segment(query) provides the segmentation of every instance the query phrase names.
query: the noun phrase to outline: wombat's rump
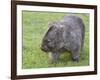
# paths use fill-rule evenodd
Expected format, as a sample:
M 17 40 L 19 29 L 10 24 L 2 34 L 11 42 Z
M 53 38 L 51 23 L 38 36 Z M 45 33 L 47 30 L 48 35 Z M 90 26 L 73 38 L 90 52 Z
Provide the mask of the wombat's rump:
M 72 60 L 77 61 L 79 60 L 80 55 L 80 51 L 83 46 L 84 42 L 84 37 L 85 31 L 84 24 L 81 18 L 77 16 L 72 16 L 73 15 L 69 16 L 65 16 L 59 21 L 53 22 L 48 25 L 49 27 L 49 28 L 42 41 L 41 48 L 44 51 L 48 53 L 49 53 L 49 55 L 53 62 L 56 62 L 58 60 L 59 56 L 59 54 L 66 51 L 70 51 L 72 55 Z

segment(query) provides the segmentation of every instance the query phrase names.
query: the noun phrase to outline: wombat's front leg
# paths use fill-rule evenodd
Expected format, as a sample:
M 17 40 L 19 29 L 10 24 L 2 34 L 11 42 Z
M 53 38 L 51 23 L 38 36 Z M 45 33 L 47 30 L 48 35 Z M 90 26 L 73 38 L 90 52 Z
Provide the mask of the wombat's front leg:
M 50 63 L 57 63 L 57 62 L 59 58 L 59 53 L 57 53 L 49 52 Z

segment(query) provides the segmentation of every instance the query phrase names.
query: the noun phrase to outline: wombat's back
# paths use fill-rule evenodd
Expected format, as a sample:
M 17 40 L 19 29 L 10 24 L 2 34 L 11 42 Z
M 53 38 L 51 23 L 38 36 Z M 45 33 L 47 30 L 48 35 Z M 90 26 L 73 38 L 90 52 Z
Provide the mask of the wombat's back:
M 63 19 L 60 21 L 63 22 L 65 25 L 70 25 L 66 27 L 70 27 L 68 29 L 69 32 L 73 34 L 71 36 L 73 36 L 73 37 L 70 37 L 70 40 L 72 40 L 74 42 L 76 41 L 78 43 L 80 42 L 81 43 L 81 47 L 83 47 L 83 44 L 84 44 L 84 36 L 85 36 L 85 27 L 84 27 L 84 24 L 81 18 L 77 16 L 70 15 L 70 16 L 64 16 Z M 75 37 L 76 35 L 77 37 Z M 76 38 L 77 38 L 77 39 Z M 72 39 L 73 39 L 73 40 Z M 81 41 L 80 40 L 81 40 Z M 78 42 L 77 41 L 78 41 Z
M 63 22 L 68 25 L 70 25 L 70 27 L 74 29 L 75 27 L 75 29 L 80 27 L 82 31 L 84 27 L 83 24 L 84 26 L 82 19 L 80 17 L 72 15 L 68 16 L 64 16 L 62 20 L 60 21 Z

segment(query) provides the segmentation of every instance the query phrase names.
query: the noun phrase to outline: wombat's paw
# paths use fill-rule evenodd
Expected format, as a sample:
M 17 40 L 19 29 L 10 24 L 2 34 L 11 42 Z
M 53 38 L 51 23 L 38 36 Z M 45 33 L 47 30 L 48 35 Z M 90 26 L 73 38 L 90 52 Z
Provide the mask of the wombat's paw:
M 50 64 L 57 64 L 59 62 L 57 61 L 50 60 L 49 63 Z
M 53 61 L 49 61 L 49 64 L 53 64 Z
M 73 61 L 78 62 L 79 62 L 79 58 L 72 58 Z

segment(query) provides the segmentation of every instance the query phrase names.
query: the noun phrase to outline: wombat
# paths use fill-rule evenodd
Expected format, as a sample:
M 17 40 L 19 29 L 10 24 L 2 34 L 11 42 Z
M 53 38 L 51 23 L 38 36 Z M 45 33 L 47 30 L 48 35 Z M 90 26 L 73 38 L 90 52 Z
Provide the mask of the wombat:
M 83 47 L 84 41 L 85 31 L 85 27 L 83 22 L 81 18 L 77 16 L 71 15 L 69 16 L 64 16 L 61 20 L 53 22 L 48 25 L 49 27 L 49 28 L 44 37 L 41 44 L 41 49 L 49 54 L 49 56 L 53 63 L 58 61 L 59 57 L 60 54 L 66 51 L 69 51 L 71 54 L 72 60 L 75 61 L 79 61 L 80 55 L 81 52 Z

